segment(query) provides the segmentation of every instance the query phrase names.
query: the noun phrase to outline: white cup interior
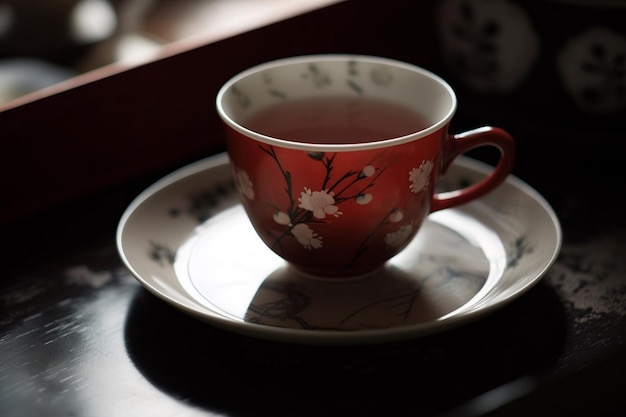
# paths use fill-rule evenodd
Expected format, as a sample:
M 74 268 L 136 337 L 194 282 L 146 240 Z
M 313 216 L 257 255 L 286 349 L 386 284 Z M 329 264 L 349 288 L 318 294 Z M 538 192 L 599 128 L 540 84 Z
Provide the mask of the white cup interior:
M 344 95 L 369 97 L 390 101 L 410 108 L 427 120 L 429 127 L 423 130 L 404 137 L 391 139 L 383 142 L 414 140 L 441 128 L 449 122 L 456 110 L 456 97 L 451 87 L 438 76 L 420 67 L 395 60 L 377 57 L 354 55 L 312 55 L 275 60 L 249 69 L 231 78 L 220 90 L 217 97 L 217 109 L 221 118 L 234 129 L 264 142 L 271 142 L 272 138 L 264 137 L 245 128 L 245 121 L 255 112 L 280 101 L 314 97 Z M 359 147 L 364 148 L 380 146 L 376 141 L 364 144 L 324 145 L 324 147 Z M 302 143 L 293 143 L 293 147 L 302 147 Z M 284 146 L 287 141 L 277 140 Z

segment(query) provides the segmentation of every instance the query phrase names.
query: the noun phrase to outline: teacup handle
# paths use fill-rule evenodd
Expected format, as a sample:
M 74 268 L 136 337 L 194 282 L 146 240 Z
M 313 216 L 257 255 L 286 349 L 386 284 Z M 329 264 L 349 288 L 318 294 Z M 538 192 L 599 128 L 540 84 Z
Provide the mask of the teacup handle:
M 431 212 L 460 205 L 483 196 L 498 187 L 512 171 L 516 154 L 516 145 L 510 134 L 501 128 L 487 126 L 456 134 L 449 134 L 444 151 L 440 175 L 444 174 L 455 158 L 475 148 L 485 146 L 492 146 L 500 150 L 500 157 L 494 169 L 489 175 L 478 182 L 465 188 L 434 194 L 431 204 Z

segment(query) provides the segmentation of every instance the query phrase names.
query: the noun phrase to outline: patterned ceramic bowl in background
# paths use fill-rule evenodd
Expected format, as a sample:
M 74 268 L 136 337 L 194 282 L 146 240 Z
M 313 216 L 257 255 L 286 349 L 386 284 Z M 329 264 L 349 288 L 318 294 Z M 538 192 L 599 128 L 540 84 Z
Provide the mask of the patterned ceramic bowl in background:
M 460 106 L 483 116 L 485 112 L 502 117 L 499 123 L 509 122 L 520 125 L 535 125 L 535 132 L 558 131 L 572 132 L 574 138 L 583 139 L 586 132 L 619 132 L 626 118 L 626 0 L 441 0 L 437 9 L 437 21 L 439 44 L 445 75 L 457 91 L 460 102 L 471 101 L 472 105 Z

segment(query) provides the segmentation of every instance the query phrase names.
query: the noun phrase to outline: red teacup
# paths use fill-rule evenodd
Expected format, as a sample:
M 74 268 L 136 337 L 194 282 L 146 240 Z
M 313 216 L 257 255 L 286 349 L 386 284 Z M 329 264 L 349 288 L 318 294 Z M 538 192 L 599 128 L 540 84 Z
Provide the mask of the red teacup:
M 235 76 L 222 87 L 217 96 L 217 110 L 226 127 L 228 151 L 235 180 L 244 208 L 255 229 L 265 244 L 297 270 L 313 277 L 341 278 L 367 275 L 381 269 L 386 261 L 401 251 L 413 238 L 429 213 L 463 204 L 480 197 L 498 187 L 511 172 L 515 156 L 515 143 L 507 132 L 493 126 L 454 135 L 447 132 L 456 108 L 456 97 L 450 86 L 437 76 L 417 66 L 385 58 L 349 55 L 320 55 L 288 58 L 259 65 Z M 500 158 L 492 173 L 480 182 L 455 191 L 436 193 L 435 185 L 456 157 L 480 145 L 499 148 Z

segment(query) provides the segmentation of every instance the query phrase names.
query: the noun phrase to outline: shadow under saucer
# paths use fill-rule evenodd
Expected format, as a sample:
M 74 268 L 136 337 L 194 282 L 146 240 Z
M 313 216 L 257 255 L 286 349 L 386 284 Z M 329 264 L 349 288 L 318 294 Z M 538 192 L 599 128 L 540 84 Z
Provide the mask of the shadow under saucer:
M 562 354 L 567 328 L 562 304 L 552 288 L 540 283 L 523 297 L 493 314 L 450 331 L 403 341 L 370 345 L 331 346 L 283 343 L 246 336 L 214 327 L 181 312 L 144 290 L 137 291 L 125 323 L 126 348 L 131 360 L 148 381 L 167 395 L 180 399 L 186 406 L 199 407 L 218 414 L 238 415 L 311 416 L 358 415 L 435 416 L 505 383 L 552 368 Z

